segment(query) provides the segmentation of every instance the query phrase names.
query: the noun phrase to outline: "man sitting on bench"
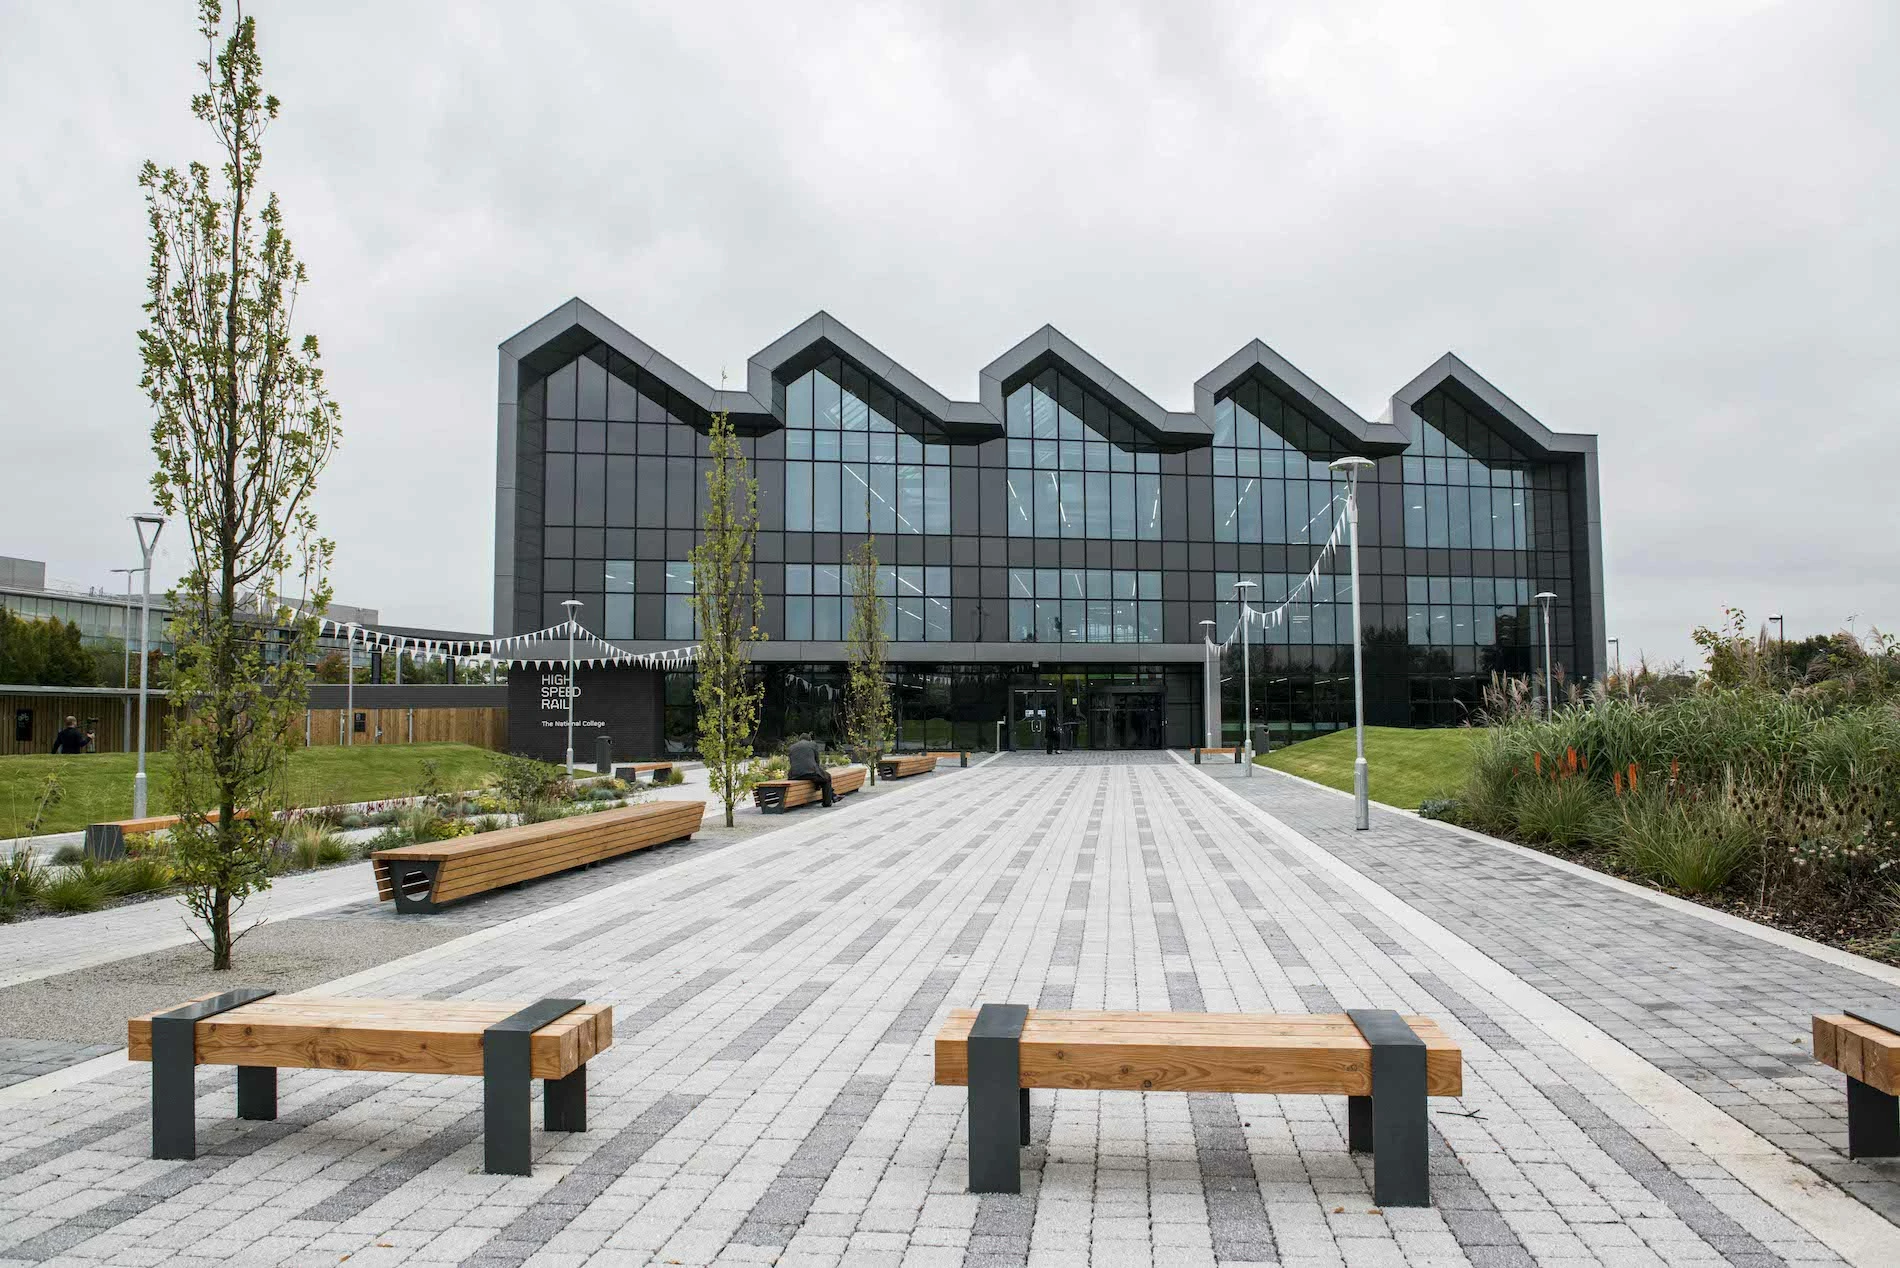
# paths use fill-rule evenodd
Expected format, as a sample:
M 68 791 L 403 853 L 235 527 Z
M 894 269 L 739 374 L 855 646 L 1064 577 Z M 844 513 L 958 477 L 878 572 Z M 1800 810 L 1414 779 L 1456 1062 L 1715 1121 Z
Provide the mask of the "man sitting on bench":
M 788 763 L 787 778 L 791 780 L 804 780 L 818 785 L 822 791 L 822 806 L 831 807 L 834 801 L 832 778 L 823 763 L 823 753 L 817 743 L 809 738 L 801 738 L 790 744 L 787 750 Z

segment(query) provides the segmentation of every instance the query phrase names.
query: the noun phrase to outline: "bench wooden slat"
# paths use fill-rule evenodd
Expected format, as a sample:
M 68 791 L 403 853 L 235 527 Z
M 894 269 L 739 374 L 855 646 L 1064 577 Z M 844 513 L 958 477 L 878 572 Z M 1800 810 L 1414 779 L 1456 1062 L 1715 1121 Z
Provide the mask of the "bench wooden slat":
M 892 779 L 908 777 L 933 772 L 938 760 L 934 755 L 912 754 L 886 756 L 878 761 L 879 777 Z
M 1900 1095 L 1900 1035 L 1842 1015 L 1815 1015 L 1812 1019 L 1813 1052 L 1816 1060 L 1884 1093 Z
M 324 997 L 292 994 L 267 998 L 196 1023 L 196 1063 L 417 1073 L 476 1075 L 482 1074 L 482 1033 L 532 1002 L 417 1001 Z M 535 1032 L 530 1041 L 531 1078 L 563 1078 L 612 1043 L 611 1004 L 586 1004 Z M 127 1055 L 133 1061 L 151 1061 L 151 1019 L 157 1012 L 128 1020 Z
M 1118 1012 L 1041 1012 L 1031 1009 L 1020 1044 L 1023 1087 L 1110 1090 L 1205 1091 L 1248 1093 L 1370 1095 L 1370 1047 L 1346 1015 L 1147 1014 Z M 1463 1092 L 1460 1048 L 1428 1017 L 1405 1018 L 1427 1047 L 1427 1094 L 1458 1097 Z M 974 1009 L 952 1009 L 935 1042 L 937 1084 L 967 1084 L 967 1037 L 977 1013 Z

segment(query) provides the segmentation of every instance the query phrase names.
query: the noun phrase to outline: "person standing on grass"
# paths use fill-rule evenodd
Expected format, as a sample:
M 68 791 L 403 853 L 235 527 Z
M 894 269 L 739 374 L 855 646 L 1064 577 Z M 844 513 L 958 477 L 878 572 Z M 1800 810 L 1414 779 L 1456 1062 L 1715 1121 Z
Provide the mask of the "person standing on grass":
M 56 735 L 52 751 L 55 754 L 80 754 L 87 751 L 94 738 L 92 734 L 79 729 L 76 717 L 69 715 L 64 720 L 64 727 Z

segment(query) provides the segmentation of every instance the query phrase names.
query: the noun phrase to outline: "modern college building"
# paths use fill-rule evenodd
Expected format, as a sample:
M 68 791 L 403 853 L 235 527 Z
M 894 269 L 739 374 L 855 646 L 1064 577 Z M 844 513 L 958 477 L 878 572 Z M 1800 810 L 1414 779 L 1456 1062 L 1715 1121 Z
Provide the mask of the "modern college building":
M 1462 721 L 1491 673 L 1526 674 L 1544 661 L 1536 593 L 1552 591 L 1550 658 L 1574 681 L 1601 673 L 1605 638 L 1595 436 L 1553 432 L 1450 353 L 1400 387 L 1379 421 L 1364 420 L 1259 340 L 1231 354 L 1194 384 L 1190 413 L 1166 410 L 1050 326 L 1025 339 L 979 371 L 977 400 L 952 400 L 824 312 L 813 316 L 750 358 L 743 390 L 713 388 L 579 299 L 568 302 L 500 346 L 495 614 L 499 636 L 554 626 L 578 598 L 581 624 L 627 651 L 668 650 L 694 641 L 690 552 L 702 513 L 707 429 L 715 412 L 729 413 L 757 480 L 764 641 L 754 652 L 766 686 L 761 742 L 836 731 L 850 602 L 846 561 L 866 535 L 875 537 L 890 614 L 890 656 L 903 744 L 1042 747 L 1049 727 L 1077 748 L 1181 746 L 1240 736 L 1240 646 L 1209 656 L 1202 621 L 1223 641 L 1236 624 L 1235 581 L 1252 580 L 1255 607 L 1274 608 L 1308 572 L 1344 508 L 1344 483 L 1327 464 L 1349 453 L 1375 459 L 1359 490 L 1368 722 L 1429 727 Z M 1319 581 L 1251 645 L 1252 715 L 1279 744 L 1352 723 L 1350 578 L 1343 546 Z M 579 673 L 577 757 L 604 731 L 622 756 L 692 747 L 691 673 L 607 668 Z M 555 754 L 565 716 L 558 678 L 518 671 L 510 677 L 511 744 Z

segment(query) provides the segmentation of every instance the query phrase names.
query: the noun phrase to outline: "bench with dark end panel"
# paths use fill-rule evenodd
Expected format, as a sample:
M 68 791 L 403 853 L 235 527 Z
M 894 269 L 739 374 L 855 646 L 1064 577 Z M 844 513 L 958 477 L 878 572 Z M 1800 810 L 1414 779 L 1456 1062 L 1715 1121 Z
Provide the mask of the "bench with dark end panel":
M 822 802 L 822 790 L 817 785 L 807 780 L 780 779 L 761 782 L 754 787 L 755 804 L 764 814 L 780 814 L 793 807 Z M 848 766 L 827 768 L 832 780 L 834 797 L 840 797 L 863 788 L 868 768 L 860 764 Z
M 945 763 L 954 762 L 961 768 L 968 768 L 970 754 L 969 750 L 959 750 L 955 751 L 928 751 L 923 755 L 937 758 Z
M 656 786 L 668 783 L 675 764 L 670 761 L 650 761 L 648 762 L 616 763 L 611 766 L 612 775 L 633 784 L 639 783 L 638 776 L 644 773 L 651 773 L 651 783 Z
M 995 1004 L 951 1011 L 935 1042 L 935 1083 L 968 1087 L 969 1189 L 979 1194 L 1020 1192 L 1020 1147 L 1029 1142 L 1029 1088 L 1341 1095 L 1348 1097 L 1349 1149 L 1374 1155 L 1374 1201 L 1381 1206 L 1429 1206 L 1427 1097 L 1462 1095 L 1462 1051 L 1432 1020 L 1384 1010 L 1354 1010 L 1338 1015 L 1286 1015 L 1056 1011 Z
M 479 1076 L 484 1080 L 484 1167 L 490 1174 L 531 1174 L 531 1080 L 543 1079 L 545 1131 L 586 1131 L 587 1061 L 612 1044 L 612 1006 L 559 998 L 527 1004 L 282 995 L 248 987 L 128 1020 L 128 1059 L 152 1062 L 152 1158 L 189 1160 L 196 1157 L 195 1065 L 236 1065 L 238 1118 L 270 1121 L 277 1117 L 277 1075 L 280 1068 L 320 1069 Z
M 130 834 L 146 834 L 172 830 L 180 821 L 179 815 L 164 815 L 92 824 L 86 827 L 83 839 L 83 848 L 87 857 L 102 861 L 115 861 L 125 857 L 125 835 Z M 216 823 L 219 818 L 219 811 L 213 810 L 206 815 L 208 821 Z M 240 810 L 238 818 L 250 818 L 250 810 Z
M 896 779 L 933 772 L 938 762 L 936 755 L 918 754 L 893 754 L 879 759 L 877 764 L 879 777 L 883 779 Z
M 1900 1009 L 1851 1009 L 1840 1015 L 1815 1015 L 1811 1021 L 1814 1059 L 1847 1075 L 1848 1153 L 1850 1158 L 1900 1158 Z
M 1235 764 L 1242 764 L 1242 749 L 1238 747 L 1194 747 L 1193 752 L 1195 765 L 1202 764 L 1203 757 L 1230 759 Z
M 449 903 L 486 891 L 609 859 L 626 853 L 690 837 L 700 829 L 706 803 L 695 799 L 657 801 L 543 823 L 523 825 L 444 841 L 377 851 L 371 855 L 380 900 L 395 902 L 398 913 L 430 913 Z

